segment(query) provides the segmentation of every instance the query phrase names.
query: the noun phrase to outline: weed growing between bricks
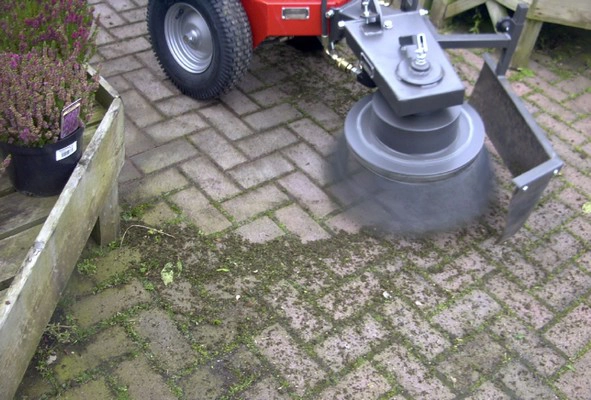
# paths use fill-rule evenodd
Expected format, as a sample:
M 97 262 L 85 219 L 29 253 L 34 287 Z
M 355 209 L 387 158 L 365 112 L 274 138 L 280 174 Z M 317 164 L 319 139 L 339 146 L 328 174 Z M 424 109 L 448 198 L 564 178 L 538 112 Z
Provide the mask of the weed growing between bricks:
M 465 229 L 420 240 L 393 238 L 367 230 L 357 235 L 338 234 L 326 240 L 301 244 L 277 216 L 279 208 L 300 200 L 287 195 L 290 181 L 284 176 L 271 178 L 274 191 L 286 195 L 280 206 L 241 219 L 233 217 L 216 201 L 211 202 L 228 220 L 228 232 L 263 217 L 273 221 L 285 235 L 260 246 L 226 234 L 205 235 L 188 225 L 174 187 L 159 200 L 174 217 L 170 224 L 151 228 L 142 227 L 144 214 L 157 207 L 154 203 L 139 204 L 123 213 L 125 239 L 106 251 L 89 254 L 80 264 L 42 342 L 28 375 L 41 375 L 46 379 L 25 391 L 27 398 L 103 398 L 136 399 L 151 396 L 159 399 L 371 399 L 382 400 L 515 398 L 526 399 L 577 399 L 590 393 L 591 338 L 584 327 L 591 318 L 591 271 L 589 267 L 588 215 L 581 213 L 581 205 L 589 200 L 589 137 L 584 135 L 588 114 L 578 113 L 578 120 L 543 107 L 560 106 L 574 113 L 572 103 L 591 89 L 569 90 L 561 81 L 589 69 L 589 59 L 565 70 L 558 48 L 537 56 L 533 69 L 511 72 L 510 80 L 549 134 L 568 165 L 518 236 L 499 246 L 493 241 L 500 231 L 507 204 L 500 204 L 476 224 Z M 304 123 L 318 124 L 326 134 L 337 132 L 351 103 L 368 92 L 331 67 L 320 54 L 301 54 L 290 47 L 259 47 L 252 72 L 261 86 L 242 90 L 241 94 L 278 111 L 288 104 L 302 115 L 284 121 L 281 129 Z M 475 52 L 455 49 L 449 53 L 469 87 L 478 69 Z M 510 175 L 497 173 L 501 198 L 507 200 L 512 188 Z M 323 228 L 336 209 L 314 218 Z M 330 111 L 326 121 L 317 120 L 319 105 Z M 249 137 L 235 141 L 250 152 Z M 197 132 L 202 139 L 215 137 L 211 130 Z M 199 111 L 214 121 L 213 107 Z M 140 95 L 123 94 L 130 106 Z M 93 307 L 88 300 L 104 301 L 103 307 Z M 281 97 L 264 102 L 268 93 Z M 491 155 L 499 171 L 500 157 Z M 324 146 L 323 157 L 331 153 Z
M 79 279 L 92 282 L 90 291 L 81 294 L 71 291 L 64 297 L 54 317 L 54 326 L 60 326 L 60 321 L 69 321 L 58 336 L 50 326 L 34 361 L 46 380 L 51 383 L 55 395 L 101 376 L 110 378 L 117 361 L 148 355 L 152 369 L 167 378 L 167 383 L 173 392 L 183 393 L 179 382 L 203 366 L 219 366 L 219 360 L 232 357 L 236 351 L 244 351 L 259 354 L 253 338 L 272 322 L 290 323 L 290 316 L 278 315 L 271 306 L 277 282 L 289 282 L 301 295 L 301 299 L 311 305 L 315 312 L 325 313 L 317 302 L 334 287 L 352 281 L 367 271 L 375 271 L 380 258 L 393 256 L 395 249 L 385 242 L 379 245 L 378 257 L 371 263 L 347 276 L 340 276 L 325 265 L 330 262 L 332 266 L 352 264 L 352 258 L 368 253 L 370 259 L 377 241 L 366 235 L 339 235 L 330 240 L 303 245 L 296 239 L 281 240 L 262 245 L 253 245 L 233 235 L 208 238 L 192 228 L 173 224 L 160 229 L 133 228 L 133 220 L 124 225 L 125 236 L 122 245 L 115 243 L 110 251 L 117 252 L 132 248 L 140 252 L 141 258 L 130 262 L 127 268 L 99 281 L 92 275 L 105 252 L 94 253 L 80 262 L 77 274 Z M 180 333 L 189 342 L 194 353 L 194 362 L 171 375 L 151 354 L 150 343 L 137 332 L 136 324 L 139 314 L 155 308 L 161 310 L 172 320 Z M 56 368 L 48 365 L 67 352 L 74 354 L 83 352 L 86 343 L 99 333 L 114 326 L 122 327 L 134 346 L 129 353 L 101 363 L 96 367 L 82 372 L 69 381 L 60 380 Z M 82 328 L 77 325 L 70 308 L 83 296 L 94 295 L 128 284 L 134 280 L 139 281 L 145 290 L 150 293 L 150 300 L 128 308 L 89 327 Z M 221 373 L 229 375 L 224 387 L 228 398 L 242 391 L 262 376 L 278 374 L 271 365 L 263 361 L 254 370 L 229 367 Z M 168 286 L 163 283 L 161 272 L 166 263 L 178 263 L 182 266 Z M 190 310 L 175 290 L 186 283 L 190 289 Z M 324 336 L 319 336 L 309 342 L 300 342 L 308 355 L 314 357 L 314 347 Z M 380 301 L 381 291 L 371 294 L 376 298 L 366 304 L 365 309 L 370 312 Z M 143 206 L 124 215 L 126 219 L 139 215 L 149 207 Z M 120 393 L 121 387 L 111 378 L 106 382 L 113 392 Z M 320 273 L 322 281 L 317 281 L 318 268 L 325 271 Z M 309 290 L 308 285 L 319 284 L 316 290 Z M 339 324 L 333 324 L 333 330 L 339 331 Z
M 406 392 L 413 379 L 388 366 L 386 353 L 409 360 L 410 372 L 432 389 L 461 395 L 472 393 L 490 381 L 503 388 L 508 385 L 498 371 L 513 370 L 515 359 L 536 371 L 535 360 L 523 359 L 518 348 L 496 327 L 500 320 L 520 318 L 503 295 L 498 295 L 489 285 L 500 277 L 516 285 L 521 284 L 505 265 L 506 260 L 496 260 L 478 250 L 460 234 L 454 237 L 457 250 L 453 256 L 443 251 L 447 239 L 415 240 L 385 237 L 368 230 L 356 235 L 340 233 L 330 239 L 303 244 L 296 238 L 285 237 L 265 244 L 252 244 L 234 235 L 204 235 L 179 221 L 156 229 L 145 227 L 137 218 L 152 207 L 143 205 L 125 213 L 123 242 L 114 243 L 109 251 L 92 252 L 82 260 L 39 349 L 34 364 L 50 386 L 45 398 L 52 398 L 98 380 L 120 399 L 130 399 L 120 365 L 146 359 L 146 365 L 178 399 L 191 398 L 194 385 L 213 379 L 215 383 L 209 398 L 238 399 L 269 378 L 286 398 L 315 399 L 333 389 L 342 379 L 368 369 L 385 379 L 375 385 L 386 388 L 381 400 Z M 322 370 L 321 376 L 310 385 L 298 387 L 287 371 L 265 349 L 286 344 L 266 337 L 271 327 L 280 326 L 300 352 L 293 356 L 308 360 Z M 80 300 L 136 284 L 145 294 L 145 298 L 84 327 L 78 324 L 89 317 L 76 308 Z M 63 363 L 62 358 L 84 356 L 98 335 L 120 328 L 130 348 L 83 368 L 74 363 Z M 557 379 L 571 371 L 573 362 L 587 354 L 589 344 L 571 358 L 565 359 L 540 381 L 551 387 Z M 104 259 L 126 264 L 106 275 L 100 273 Z M 535 327 L 526 324 L 511 340 L 523 340 L 526 334 L 535 336 Z M 456 269 L 471 281 L 459 280 L 457 289 L 445 288 L 458 277 L 445 275 Z M 168 320 L 163 343 L 158 344 L 157 323 Z M 462 320 L 461 313 L 474 312 L 481 318 L 474 323 Z M 558 313 L 559 317 L 586 303 L 583 298 Z M 483 346 L 490 350 L 483 362 L 474 361 Z M 163 271 L 167 263 L 174 273 L 165 285 Z M 180 352 L 173 341 L 186 343 L 187 348 Z M 479 258 L 484 268 L 477 268 Z M 554 327 L 551 323 L 542 333 Z

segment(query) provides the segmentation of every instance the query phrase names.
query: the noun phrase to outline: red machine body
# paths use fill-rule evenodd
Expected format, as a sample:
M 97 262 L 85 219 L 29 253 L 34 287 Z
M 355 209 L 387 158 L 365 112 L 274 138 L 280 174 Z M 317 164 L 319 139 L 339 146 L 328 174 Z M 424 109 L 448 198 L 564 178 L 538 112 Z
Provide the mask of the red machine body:
M 281 36 L 320 36 L 322 27 L 321 10 L 321 0 L 241 0 L 244 8 L 248 16 L 253 36 L 253 47 L 257 46 L 268 37 Z M 327 0 L 327 9 L 339 7 L 349 2 L 351 0 Z

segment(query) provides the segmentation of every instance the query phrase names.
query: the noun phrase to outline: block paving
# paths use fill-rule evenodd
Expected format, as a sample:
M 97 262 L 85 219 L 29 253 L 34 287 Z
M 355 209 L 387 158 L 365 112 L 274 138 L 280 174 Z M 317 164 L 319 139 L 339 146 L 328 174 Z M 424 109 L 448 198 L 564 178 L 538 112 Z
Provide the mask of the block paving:
M 54 329 L 75 334 L 76 340 L 64 340 L 33 360 L 16 397 L 20 399 L 328 399 L 388 400 L 507 399 L 552 399 L 589 400 L 591 396 L 591 214 L 583 207 L 591 201 L 591 62 L 572 48 L 570 58 L 555 59 L 542 52 L 534 54 L 528 70 L 509 72 L 511 83 L 566 164 L 520 232 L 504 244 L 495 243 L 503 225 L 502 213 L 511 190 L 510 177 L 491 148 L 502 204 L 478 222 L 456 231 L 415 239 L 375 234 L 357 216 L 388 217 L 379 212 L 379 199 L 365 199 L 352 193 L 367 183 L 363 170 L 347 185 L 335 180 L 330 170 L 348 108 L 368 92 L 317 52 L 302 52 L 284 43 L 266 44 L 255 50 L 252 66 L 237 88 L 217 101 L 198 101 L 185 97 L 166 79 L 151 50 L 144 19 L 147 0 L 90 0 L 100 14 L 99 49 L 94 61 L 104 77 L 120 92 L 126 111 L 126 163 L 119 179 L 126 237 L 122 245 L 92 258 L 98 272 L 88 275 L 76 270 L 54 318 Z M 479 51 L 453 50 L 448 51 L 470 93 L 482 64 Z M 159 273 L 168 267 L 174 282 L 165 286 Z

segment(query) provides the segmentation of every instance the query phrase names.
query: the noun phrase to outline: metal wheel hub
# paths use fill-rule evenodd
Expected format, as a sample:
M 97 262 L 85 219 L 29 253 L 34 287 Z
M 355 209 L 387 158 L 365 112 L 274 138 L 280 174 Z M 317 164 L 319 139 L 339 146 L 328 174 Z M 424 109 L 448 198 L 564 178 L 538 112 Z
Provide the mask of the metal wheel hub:
M 214 49 L 212 34 L 207 22 L 199 11 L 190 5 L 183 3 L 177 3 L 168 9 L 164 23 L 164 28 L 167 45 L 177 64 L 190 73 L 202 73 L 208 69 L 212 62 Z

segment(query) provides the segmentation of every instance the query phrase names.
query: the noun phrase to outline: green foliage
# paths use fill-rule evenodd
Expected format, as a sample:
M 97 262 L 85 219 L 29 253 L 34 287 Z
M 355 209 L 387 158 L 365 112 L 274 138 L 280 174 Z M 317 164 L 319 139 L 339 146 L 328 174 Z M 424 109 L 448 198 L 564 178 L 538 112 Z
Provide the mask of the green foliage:
M 476 8 L 472 17 L 472 21 L 473 25 L 472 26 L 469 30 L 469 32 L 477 34 L 480 33 L 480 28 L 483 21 L 483 17 L 479 9 L 480 8 Z
M 117 395 L 117 400 L 129 400 L 132 398 L 131 397 L 126 386 L 124 386 L 120 385 L 115 388 Z
M 518 68 L 516 73 L 513 73 L 509 78 L 510 81 L 522 81 L 526 79 L 527 78 L 531 78 L 535 77 L 535 73 L 533 70 L 526 68 Z
M 170 284 L 174 282 L 175 270 L 179 274 L 182 272 L 183 266 L 181 261 L 179 260 L 176 265 L 170 262 L 166 263 L 164 267 L 161 271 L 161 278 L 165 286 Z
M 124 221 L 138 220 L 142 218 L 146 211 L 150 210 L 154 206 L 151 204 L 139 204 L 127 209 L 122 212 L 121 216 Z
M 73 344 L 78 342 L 80 338 L 80 334 L 78 326 L 75 324 L 68 325 L 64 325 L 56 323 L 51 323 L 46 326 L 45 334 L 59 344 Z
M 93 275 L 97 272 L 97 267 L 93 260 L 89 259 L 86 259 L 77 264 L 77 268 L 78 272 L 84 275 Z

